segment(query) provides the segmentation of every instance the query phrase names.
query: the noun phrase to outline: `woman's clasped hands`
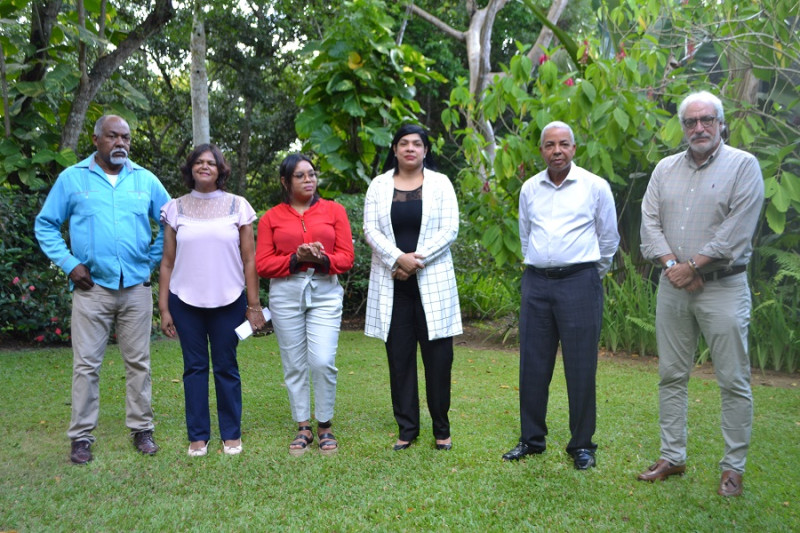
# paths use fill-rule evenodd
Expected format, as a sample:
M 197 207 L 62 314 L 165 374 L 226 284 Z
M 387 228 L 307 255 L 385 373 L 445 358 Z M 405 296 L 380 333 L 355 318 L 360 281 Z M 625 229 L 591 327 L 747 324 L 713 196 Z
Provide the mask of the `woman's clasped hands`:
M 397 260 L 395 268 L 392 273 L 392 278 L 397 280 L 404 281 L 415 274 L 426 266 L 422 261 L 424 255 L 414 252 L 403 253 Z
M 325 255 L 324 248 L 321 242 L 315 242 L 311 243 L 304 243 L 298 246 L 296 254 L 298 262 L 323 263 Z

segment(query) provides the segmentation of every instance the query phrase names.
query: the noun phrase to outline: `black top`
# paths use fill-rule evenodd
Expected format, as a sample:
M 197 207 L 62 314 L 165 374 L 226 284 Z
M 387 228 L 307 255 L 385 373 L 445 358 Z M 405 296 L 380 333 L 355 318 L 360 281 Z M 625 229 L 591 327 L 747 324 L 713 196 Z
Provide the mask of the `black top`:
M 395 189 L 394 192 L 391 213 L 391 220 L 397 246 L 405 253 L 416 251 L 418 241 L 420 232 L 422 213 L 422 185 L 414 190 L 406 191 Z

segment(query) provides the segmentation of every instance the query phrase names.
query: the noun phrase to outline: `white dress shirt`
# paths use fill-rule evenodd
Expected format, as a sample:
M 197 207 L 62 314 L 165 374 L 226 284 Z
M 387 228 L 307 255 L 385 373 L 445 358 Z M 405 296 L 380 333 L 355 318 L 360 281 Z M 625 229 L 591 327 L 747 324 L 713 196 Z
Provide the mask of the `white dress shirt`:
M 614 200 L 608 182 L 573 163 L 567 176 L 559 186 L 553 184 L 546 169 L 526 181 L 522 186 L 519 203 L 519 230 L 524 264 L 540 268 L 562 267 L 580 263 L 596 262 L 599 276 L 604 276 L 608 271 L 619 241 Z

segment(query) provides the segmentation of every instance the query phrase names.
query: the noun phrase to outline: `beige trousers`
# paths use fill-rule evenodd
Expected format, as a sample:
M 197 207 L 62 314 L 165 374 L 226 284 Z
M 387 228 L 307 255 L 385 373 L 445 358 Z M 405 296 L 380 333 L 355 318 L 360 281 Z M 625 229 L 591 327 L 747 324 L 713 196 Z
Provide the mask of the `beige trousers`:
M 718 280 L 707 282 L 702 290 L 695 293 L 675 289 L 663 276 L 659 285 L 656 318 L 656 329 L 659 357 L 659 387 L 661 446 L 661 457 L 674 464 L 686 463 L 688 391 L 688 380 L 694 364 L 700 333 L 709 347 L 716 377 L 721 393 L 721 426 L 724 443 L 724 454 L 719 464 L 722 470 L 732 470 L 743 474 L 752 430 L 753 412 L 753 401 L 750 383 L 750 364 L 748 352 L 748 329 L 750 320 L 751 300 L 746 274 L 742 273 Z
M 128 288 L 113 290 L 96 285 L 89 290 L 75 289 L 73 293 L 72 322 L 73 368 L 72 391 L 72 417 L 67 434 L 71 440 L 87 440 L 94 443 L 95 439 L 91 432 L 97 427 L 99 412 L 99 376 L 112 325 L 116 327 L 115 331 L 126 372 L 126 425 L 133 433 L 153 429 L 153 413 L 151 405 L 150 343 L 153 306 L 151 287 L 139 284 Z

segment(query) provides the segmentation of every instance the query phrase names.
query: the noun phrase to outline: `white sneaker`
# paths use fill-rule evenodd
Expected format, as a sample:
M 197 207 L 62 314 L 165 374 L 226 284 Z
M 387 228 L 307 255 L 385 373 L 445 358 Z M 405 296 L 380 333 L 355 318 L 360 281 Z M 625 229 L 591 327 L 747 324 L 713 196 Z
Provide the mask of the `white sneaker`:
M 188 455 L 192 457 L 199 457 L 207 455 L 208 444 L 207 443 L 201 448 L 197 449 L 193 449 L 190 447 L 187 452 Z
M 243 449 L 241 442 L 239 443 L 241 444 L 234 446 L 228 446 L 223 444 L 223 453 L 227 455 L 237 455 L 241 453 Z

